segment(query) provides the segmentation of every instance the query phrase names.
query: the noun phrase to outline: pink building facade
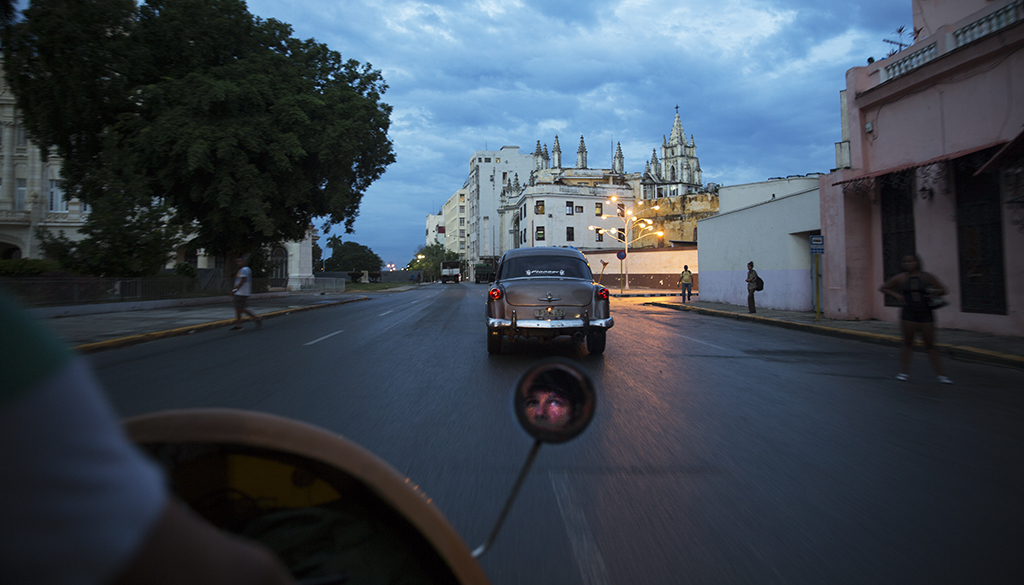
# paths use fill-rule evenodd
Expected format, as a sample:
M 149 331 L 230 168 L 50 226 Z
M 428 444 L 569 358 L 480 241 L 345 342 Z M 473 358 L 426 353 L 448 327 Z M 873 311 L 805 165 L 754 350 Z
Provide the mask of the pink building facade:
M 822 232 L 827 247 L 824 259 L 824 311 L 827 318 L 897 320 L 900 312 L 876 290 L 888 278 L 899 272 L 900 257 L 915 252 L 922 258 L 924 269 L 936 275 L 947 287 L 949 305 L 937 313 L 937 326 L 1012 335 L 1024 335 L 1024 54 L 1024 0 L 912 0 L 916 39 L 912 46 L 886 59 L 847 71 L 845 91 L 841 92 L 843 136 L 836 146 L 837 170 L 820 178 Z

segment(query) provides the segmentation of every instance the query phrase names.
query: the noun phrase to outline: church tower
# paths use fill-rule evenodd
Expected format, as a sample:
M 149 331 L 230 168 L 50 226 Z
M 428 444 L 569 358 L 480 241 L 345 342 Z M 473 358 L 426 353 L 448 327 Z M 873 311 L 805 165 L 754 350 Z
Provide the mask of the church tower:
M 659 162 L 657 148 L 652 154 L 649 169 L 645 172 L 643 182 L 643 196 L 646 200 L 664 197 L 674 197 L 699 192 L 703 189 L 702 174 L 693 136 L 688 141 L 680 119 L 677 106 L 673 125 L 668 138 L 663 137 L 663 143 L 661 147 L 661 158 Z
M 616 151 L 613 158 L 612 169 L 611 169 L 613 173 L 624 174 L 624 157 L 621 148 L 621 143 L 617 143 Z

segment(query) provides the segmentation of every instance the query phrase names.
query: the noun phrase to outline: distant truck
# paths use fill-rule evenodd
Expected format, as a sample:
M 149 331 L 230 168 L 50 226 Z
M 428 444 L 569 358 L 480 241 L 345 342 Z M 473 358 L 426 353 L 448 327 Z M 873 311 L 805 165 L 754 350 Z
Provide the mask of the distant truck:
M 474 266 L 475 282 L 478 284 L 492 282 L 495 277 L 495 273 L 494 262 L 488 258 L 484 263 L 476 264 Z
M 446 283 L 451 282 L 458 283 L 461 277 L 460 272 L 460 261 L 442 261 L 440 267 L 440 279 L 442 283 Z

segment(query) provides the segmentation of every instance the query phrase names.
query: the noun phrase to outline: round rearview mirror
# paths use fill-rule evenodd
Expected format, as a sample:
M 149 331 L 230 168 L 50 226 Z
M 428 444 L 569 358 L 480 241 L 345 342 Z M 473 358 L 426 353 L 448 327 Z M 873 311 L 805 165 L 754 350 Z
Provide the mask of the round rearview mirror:
M 518 420 L 526 432 L 539 441 L 550 443 L 561 443 L 573 439 L 587 427 L 593 417 L 596 404 L 596 394 L 594 384 L 589 376 L 576 364 L 566 359 L 552 358 L 532 366 L 520 379 L 515 390 L 514 407 Z

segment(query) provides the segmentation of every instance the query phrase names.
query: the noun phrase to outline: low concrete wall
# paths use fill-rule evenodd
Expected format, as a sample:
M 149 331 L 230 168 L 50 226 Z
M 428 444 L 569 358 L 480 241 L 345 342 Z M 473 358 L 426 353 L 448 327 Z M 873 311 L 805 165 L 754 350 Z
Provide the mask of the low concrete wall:
M 680 289 L 678 280 L 685 264 L 693 274 L 693 292 L 697 292 L 699 284 L 698 257 L 696 244 L 683 247 L 671 248 L 651 248 L 631 249 L 627 258 L 628 266 L 622 267 L 628 270 L 628 282 L 631 287 L 658 289 Z M 582 251 L 586 256 L 596 279 L 609 288 L 620 287 L 620 263 L 614 250 Z M 604 267 L 604 272 L 602 277 L 602 260 L 609 263 Z
M 758 270 L 758 275 L 765 281 L 764 290 L 755 293 L 755 301 L 758 306 L 782 310 L 809 311 L 814 310 L 812 287 L 809 270 Z M 705 291 L 701 296 L 701 301 L 725 303 L 736 305 L 747 305 L 747 295 L 746 270 L 738 271 L 708 271 L 704 273 Z

